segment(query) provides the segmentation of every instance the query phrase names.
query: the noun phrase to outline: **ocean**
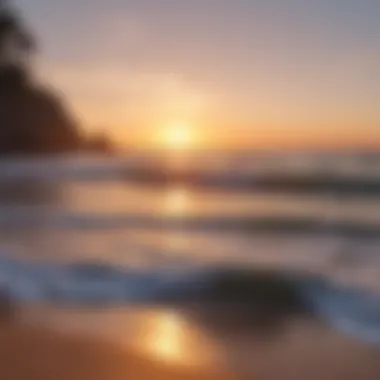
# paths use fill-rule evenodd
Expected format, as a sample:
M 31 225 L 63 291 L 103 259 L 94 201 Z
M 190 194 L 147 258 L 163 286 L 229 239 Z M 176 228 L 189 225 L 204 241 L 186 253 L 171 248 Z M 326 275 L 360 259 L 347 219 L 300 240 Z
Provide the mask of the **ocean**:
M 380 339 L 380 153 L 307 152 L 263 152 L 161 153 L 137 154 L 120 157 L 72 156 L 49 158 L 3 160 L 0 165 L 0 285 L 14 303 L 105 308 L 130 307 L 134 305 L 223 305 L 232 313 L 235 308 L 274 306 L 272 300 L 296 302 L 344 334 L 376 346 Z

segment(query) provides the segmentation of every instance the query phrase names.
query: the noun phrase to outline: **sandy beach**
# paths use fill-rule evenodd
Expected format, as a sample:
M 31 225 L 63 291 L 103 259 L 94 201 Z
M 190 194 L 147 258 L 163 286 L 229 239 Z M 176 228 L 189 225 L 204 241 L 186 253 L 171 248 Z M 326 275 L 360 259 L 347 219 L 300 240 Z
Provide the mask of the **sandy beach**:
M 154 338 L 149 331 L 153 319 L 162 318 L 162 312 L 152 311 L 119 311 L 115 314 L 77 311 L 50 311 L 44 310 L 24 312 L 16 318 L 0 323 L 0 371 L 2 380 L 117 380 L 132 379 L 151 380 L 172 379 L 237 380 L 241 379 L 284 380 L 374 380 L 380 378 L 380 352 L 377 348 L 366 345 L 335 333 L 322 324 L 305 322 L 290 324 L 283 331 L 273 331 L 273 334 L 255 332 L 251 329 L 234 334 L 232 329 L 224 327 L 225 331 L 209 330 L 209 334 L 214 340 L 214 351 L 219 348 L 218 357 L 209 366 L 182 365 L 188 360 L 185 356 L 195 352 L 185 350 L 185 337 L 179 338 L 174 327 L 161 325 L 160 335 Z M 130 332 L 138 329 L 138 323 L 146 327 L 145 334 L 132 336 Z M 180 332 L 194 339 L 200 340 L 197 330 Z M 158 349 L 154 352 L 148 349 L 153 344 Z M 182 354 L 184 363 L 175 362 Z M 129 335 L 131 339 L 122 339 L 123 334 Z M 130 327 L 129 331 L 124 329 L 123 324 Z M 137 344 L 146 349 L 137 350 Z
M 172 368 L 133 354 L 124 350 L 120 347 L 96 338 L 92 339 L 82 336 L 71 334 L 64 335 L 50 330 L 36 328 L 23 323 L 11 323 L 1 325 L 0 332 L 0 368 L 1 378 L 5 380 L 110 380 L 139 379 L 143 380 L 184 379 L 210 379 L 221 380 L 234 378 L 227 375 L 204 372 L 184 370 L 179 368 Z

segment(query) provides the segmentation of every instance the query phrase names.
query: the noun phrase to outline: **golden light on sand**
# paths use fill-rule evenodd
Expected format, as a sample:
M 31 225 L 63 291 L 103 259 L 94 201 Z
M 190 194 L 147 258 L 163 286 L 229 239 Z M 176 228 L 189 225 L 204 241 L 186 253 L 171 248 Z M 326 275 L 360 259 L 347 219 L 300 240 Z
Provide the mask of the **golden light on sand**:
M 184 355 L 183 339 L 184 329 L 183 322 L 177 314 L 173 313 L 168 313 L 160 316 L 158 320 L 158 328 L 155 335 L 152 338 L 152 348 L 156 355 L 162 360 L 172 362 L 182 361 Z
M 142 347 L 144 352 L 150 355 L 158 361 L 170 365 L 175 365 L 195 367 L 208 365 L 213 362 L 214 353 L 210 345 L 210 341 L 206 337 L 199 327 L 193 324 L 185 315 L 173 310 L 167 310 L 165 311 L 152 313 L 149 318 L 144 324 L 143 339 L 140 334 L 140 344 L 143 343 Z

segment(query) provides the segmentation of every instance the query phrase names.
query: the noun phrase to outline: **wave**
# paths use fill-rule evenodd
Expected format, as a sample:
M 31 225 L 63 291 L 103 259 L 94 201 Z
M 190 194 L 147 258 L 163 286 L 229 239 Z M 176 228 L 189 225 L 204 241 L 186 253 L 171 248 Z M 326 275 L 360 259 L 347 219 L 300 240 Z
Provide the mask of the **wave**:
M 176 216 L 133 214 L 127 213 L 111 213 L 107 214 L 101 213 L 63 212 L 57 212 L 30 207 L 2 207 L 0 215 L 0 227 L 9 228 L 23 228 L 34 227 L 70 229 L 86 229 L 99 230 L 131 228 L 136 229 L 165 230 L 188 232 L 255 232 L 260 233 L 267 232 L 279 234 L 301 234 L 341 236 L 348 236 L 358 238 L 380 238 L 380 225 L 363 221 L 333 220 L 317 217 L 300 217 L 288 215 L 275 215 L 233 216 L 229 215 L 207 216 Z
M 372 293 L 335 284 L 327 279 L 308 273 L 298 273 L 293 271 L 214 268 L 196 268 L 189 270 L 137 272 L 97 262 L 85 262 L 69 264 L 57 264 L 46 262 L 35 263 L 3 258 L 0 261 L 0 277 L 2 301 L 7 297 L 12 304 L 19 302 L 45 302 L 69 305 L 80 305 L 113 306 L 127 304 L 154 303 L 176 305 L 202 305 L 208 308 L 224 305 L 228 313 L 233 313 L 237 310 L 253 313 L 272 323 L 279 323 L 285 319 L 300 315 L 325 319 L 338 328 L 368 342 L 380 344 L 380 294 Z
M 77 180 L 85 181 L 88 180 L 107 180 L 122 179 L 130 165 L 126 160 L 83 158 L 58 158 L 50 157 L 49 160 L 43 159 L 17 160 L 9 160 L 0 162 L 0 179 L 2 182 L 23 180 L 42 180 L 46 181 Z
M 236 191 L 284 193 L 307 194 L 316 194 L 357 195 L 372 197 L 376 197 L 380 196 L 380 181 L 375 177 L 360 175 L 346 175 L 342 173 L 304 172 L 291 171 L 277 172 L 273 173 L 260 171 L 256 172 L 247 171 L 241 172 L 238 168 L 227 171 L 203 172 L 202 170 L 194 171 L 183 171 L 175 172 L 149 168 L 135 168 L 125 172 L 124 178 L 128 181 L 151 186 L 178 185 L 183 185 L 188 187 L 203 188 L 217 188 L 221 190 Z
M 304 294 L 314 311 L 323 317 L 339 330 L 350 334 L 370 343 L 376 344 L 380 344 L 380 295 L 375 293 L 367 292 L 357 289 L 332 286 L 328 286 L 325 283 L 324 286 L 307 287 L 302 290 Z
M 162 165 L 142 164 L 131 159 L 73 159 L 52 159 L 48 161 L 38 160 L 1 162 L 0 167 L 0 181 L 40 180 L 47 181 L 60 181 L 64 180 L 83 181 L 110 181 L 114 180 L 150 186 L 184 185 L 188 187 L 207 188 L 229 191 L 284 192 L 300 194 L 361 195 L 369 197 L 380 197 L 380 182 L 377 171 L 366 170 L 347 173 L 343 170 L 318 170 L 311 168 L 304 170 L 291 169 L 265 170 L 265 166 L 253 169 L 249 168 L 243 169 L 239 166 L 232 166 L 209 168 L 202 166 L 177 170 L 169 169 Z

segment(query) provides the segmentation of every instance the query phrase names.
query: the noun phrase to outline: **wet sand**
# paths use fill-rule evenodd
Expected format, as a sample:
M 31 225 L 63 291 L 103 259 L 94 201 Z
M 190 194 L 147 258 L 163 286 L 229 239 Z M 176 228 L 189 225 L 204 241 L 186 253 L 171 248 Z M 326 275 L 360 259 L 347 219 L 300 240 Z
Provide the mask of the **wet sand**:
M 196 379 L 219 380 L 227 380 L 234 378 L 225 374 L 216 374 L 212 371 L 206 371 L 192 370 L 169 366 L 140 357 L 104 340 L 76 335 L 65 335 L 49 330 L 39 329 L 23 324 L 8 324 L 0 327 L 0 369 L 1 379 L 8 380 L 123 380 L 127 379 L 146 380 L 175 380 L 179 379 L 188 380 Z
M 16 317 L 0 323 L 0 368 L 1 380 L 123 380 L 127 379 L 150 380 L 175 380 L 179 379 L 230 380 L 250 379 L 271 380 L 376 380 L 380 378 L 380 350 L 336 333 L 320 322 L 304 320 L 290 321 L 277 329 L 264 330 L 249 323 L 240 325 L 238 330 L 234 324 L 218 324 L 218 316 L 212 316 L 202 325 L 201 319 L 192 319 L 192 324 L 185 324 L 179 315 L 167 310 L 121 310 L 105 312 L 39 309 L 20 313 Z M 211 361 L 201 363 L 193 360 L 197 355 L 203 359 L 209 352 Z

